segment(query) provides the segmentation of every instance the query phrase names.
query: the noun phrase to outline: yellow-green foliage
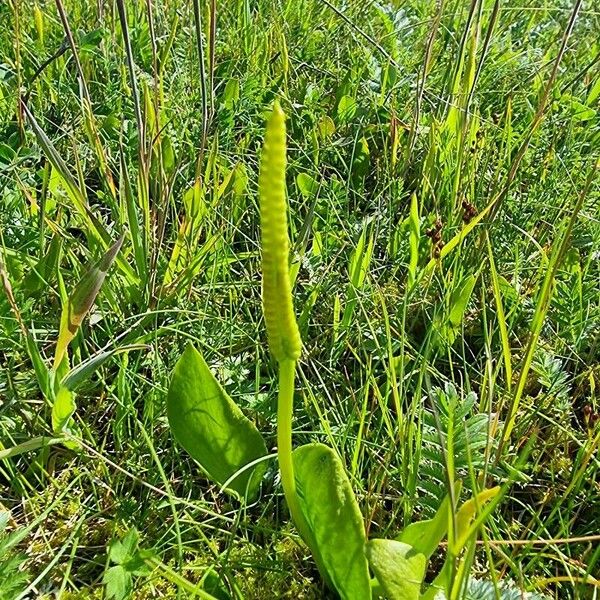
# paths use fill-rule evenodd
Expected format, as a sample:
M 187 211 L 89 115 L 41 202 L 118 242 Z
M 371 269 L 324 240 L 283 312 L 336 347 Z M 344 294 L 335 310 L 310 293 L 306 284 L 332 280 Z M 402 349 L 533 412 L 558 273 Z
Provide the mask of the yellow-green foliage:
M 286 144 L 285 115 L 276 101 L 267 124 L 260 165 L 259 184 L 260 209 L 262 240 L 262 265 L 263 277 L 262 288 L 264 311 L 270 349 L 275 358 L 280 362 L 287 360 L 297 360 L 301 352 L 301 339 L 294 314 L 288 262 L 289 254 L 289 244 L 287 226 L 287 207 L 285 193 Z

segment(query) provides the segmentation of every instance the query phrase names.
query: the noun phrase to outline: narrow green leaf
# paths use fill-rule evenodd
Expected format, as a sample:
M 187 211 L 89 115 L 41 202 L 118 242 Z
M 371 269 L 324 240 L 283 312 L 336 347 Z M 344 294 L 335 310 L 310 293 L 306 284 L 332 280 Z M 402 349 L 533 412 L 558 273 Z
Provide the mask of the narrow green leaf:
M 57 437 L 37 436 L 39 437 L 32 438 L 22 443 L 12 447 L 0 450 L 0 461 L 29 452 L 36 451 L 36 450 L 60 443 L 64 443 L 64 437 Z
M 144 236 L 140 226 L 139 217 L 140 209 L 136 202 L 132 188 L 126 160 L 122 150 L 120 151 L 120 192 L 123 198 L 126 209 L 126 221 L 128 225 L 134 252 L 134 256 L 137 273 L 141 282 L 145 285 L 147 280 L 147 249 L 145 246 Z M 125 215 L 121 214 L 124 221 L 125 221 Z
M 211 478 L 223 485 L 236 473 L 253 461 L 266 455 L 267 451 L 263 438 L 255 426 L 234 403 L 216 379 L 199 352 L 189 344 L 174 369 L 167 397 L 167 413 L 170 427 L 176 439 L 183 447 L 202 467 Z M 266 469 L 265 462 L 260 462 L 251 468 L 244 470 L 228 484 L 227 488 L 242 497 L 254 498 Z
M 388 600 L 419 600 L 420 596 L 421 584 L 424 578 L 427 561 L 426 557 L 408 544 L 396 540 L 374 539 L 368 542 L 366 549 L 366 555 L 380 585 L 383 589 Z
M 62 245 L 62 237 L 57 234 L 55 234 L 51 241 L 47 252 L 37 263 L 25 277 L 22 284 L 23 289 L 30 294 L 41 290 L 47 287 L 52 277 L 56 272 L 60 257 Z
M 483 220 L 492 209 L 496 200 L 495 197 L 490 203 L 445 244 L 440 254 L 439 259 L 433 258 L 430 260 L 422 271 L 421 276 L 423 278 L 430 274 L 435 268 L 439 261 L 443 260 L 447 256 L 457 247 L 461 244 L 476 226 Z
M 511 349 L 509 340 L 507 323 L 502 298 L 500 283 L 496 268 L 489 236 L 486 235 L 487 248 L 488 252 L 488 262 L 490 269 L 490 276 L 492 284 L 492 289 L 496 307 L 497 319 L 498 323 L 505 369 L 507 391 L 511 391 L 512 383 L 512 368 Z
M 47 365 L 42 356 L 35 340 L 30 332 L 27 331 L 26 342 L 27 351 L 33 366 L 37 381 L 40 389 L 45 398 L 49 399 L 52 395 L 52 380 L 51 373 Z
M 293 451 L 294 468 L 299 504 L 312 538 L 304 541 L 309 545 L 321 573 L 326 580 L 339 594 L 343 600 L 367 600 L 371 598 L 371 587 L 365 551 L 366 540 L 362 517 L 344 468 L 340 460 L 333 450 L 322 444 L 308 444 Z
M 370 266 L 373 254 L 375 240 L 373 235 L 369 234 L 368 243 L 367 240 L 368 226 L 366 224 L 357 243 L 357 246 L 351 257 L 349 268 L 349 284 L 347 290 L 347 296 L 346 303 L 340 325 L 343 331 L 349 327 L 358 301 L 358 296 L 357 291 L 363 288 Z
M 227 81 L 224 89 L 222 101 L 224 106 L 229 110 L 232 110 L 239 100 L 240 96 L 240 81 L 236 78 L 232 78 Z
M 96 230 L 92 214 L 89 208 L 86 196 L 84 190 L 80 188 L 77 182 L 71 174 L 66 164 L 60 154 L 46 134 L 37 122 L 34 116 L 30 111 L 26 104 L 22 103 L 22 108 L 33 130 L 39 144 L 51 163 L 65 190 L 77 210 L 84 219 L 92 228 L 101 240 L 102 238 L 101 232 Z
M 133 350 L 141 350 L 149 348 L 144 344 L 132 344 L 124 346 L 111 349 L 112 350 L 101 351 L 88 358 L 69 371 L 62 381 L 63 386 L 70 390 L 74 390 L 91 376 L 106 360 L 115 355 Z
M 51 164 L 53 172 L 57 179 L 86 225 L 88 234 L 91 233 L 93 237 L 103 248 L 107 248 L 110 241 L 109 235 L 105 227 L 90 209 L 84 190 L 71 174 L 60 154 L 51 141 L 39 125 L 27 105 L 23 103 L 22 108 L 36 136 L 38 142 Z M 117 263 L 120 269 L 132 285 L 137 285 L 141 282 L 127 262 L 121 259 L 117 259 Z
M 409 234 L 410 258 L 408 272 L 408 287 L 411 288 L 416 279 L 419 255 L 420 227 L 419 211 L 417 197 L 414 193 L 411 198 L 411 202 L 409 222 Z
M 124 238 L 123 234 L 108 250 L 100 260 L 90 269 L 85 273 L 76 286 L 63 309 L 62 313 L 59 333 L 54 360 L 54 369 L 58 368 L 65 354 L 67 348 L 77 331 L 85 316 L 93 305 L 110 267 L 114 261 L 121 247 Z

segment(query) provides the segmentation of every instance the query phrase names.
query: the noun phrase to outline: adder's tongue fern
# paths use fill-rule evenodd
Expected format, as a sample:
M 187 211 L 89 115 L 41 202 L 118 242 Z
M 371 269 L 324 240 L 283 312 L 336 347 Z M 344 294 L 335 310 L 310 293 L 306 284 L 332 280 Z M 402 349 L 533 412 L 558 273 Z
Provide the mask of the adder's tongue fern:
M 263 275 L 262 288 L 263 304 L 270 350 L 278 362 L 298 360 L 301 350 L 301 340 L 294 313 L 288 265 L 289 246 L 287 226 L 287 206 L 285 194 L 286 141 L 285 115 L 276 101 L 267 125 L 260 163 L 259 186 L 262 247 L 262 271 Z
M 310 546 L 310 536 L 298 504 L 292 461 L 292 421 L 295 366 L 301 352 L 301 340 L 293 308 L 289 269 L 289 245 L 287 223 L 287 207 L 285 191 L 286 145 L 285 116 L 278 102 L 275 103 L 267 124 L 260 162 L 259 183 L 262 259 L 262 299 L 270 350 L 279 365 L 278 425 L 277 435 L 278 456 L 283 489 L 292 518 L 301 535 Z

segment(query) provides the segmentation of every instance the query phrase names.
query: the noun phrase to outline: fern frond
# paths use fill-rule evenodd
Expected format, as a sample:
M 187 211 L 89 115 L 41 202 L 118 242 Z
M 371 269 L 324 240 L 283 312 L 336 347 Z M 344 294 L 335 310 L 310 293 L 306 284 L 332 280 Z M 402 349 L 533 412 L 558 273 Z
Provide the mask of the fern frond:
M 481 470 L 485 465 L 486 450 L 491 441 L 488 434 L 489 424 L 489 415 L 476 412 L 477 395 L 472 391 L 462 398 L 452 384 L 447 384 L 444 390 L 436 387 L 430 395 L 431 409 L 425 412 L 423 419 L 423 428 L 421 456 L 422 460 L 419 471 L 419 487 L 424 493 L 423 503 L 433 512 L 438 506 L 447 492 L 448 470 L 448 449 L 452 447 L 453 453 L 454 479 L 465 479 L 471 470 L 476 471 Z

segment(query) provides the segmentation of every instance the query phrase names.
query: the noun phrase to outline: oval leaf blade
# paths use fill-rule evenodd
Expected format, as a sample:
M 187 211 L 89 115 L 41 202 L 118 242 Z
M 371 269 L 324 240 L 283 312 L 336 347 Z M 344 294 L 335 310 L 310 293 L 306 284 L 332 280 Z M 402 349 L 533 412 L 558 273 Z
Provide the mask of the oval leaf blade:
M 216 379 L 200 353 L 190 344 L 183 353 L 174 370 L 167 397 L 167 414 L 170 427 L 177 441 L 202 467 L 212 480 L 223 485 L 237 472 L 250 463 L 266 455 L 267 451 L 263 438 L 255 426 L 234 403 Z M 251 468 L 244 470 L 228 484 L 227 489 L 249 499 L 254 498 L 266 469 L 265 462 L 260 462 Z
M 427 561 L 426 557 L 407 544 L 395 540 L 373 539 L 368 542 L 366 552 L 371 566 L 388 600 L 419 600 L 421 585 L 424 578 Z
M 344 468 L 339 458 L 333 450 L 322 444 L 308 444 L 295 450 L 293 455 L 296 483 L 299 503 L 312 536 L 312 540 L 305 540 L 310 547 L 321 573 L 328 582 L 339 594 L 343 600 L 367 600 L 371 598 L 371 589 L 365 550 L 366 539 L 362 517 Z

